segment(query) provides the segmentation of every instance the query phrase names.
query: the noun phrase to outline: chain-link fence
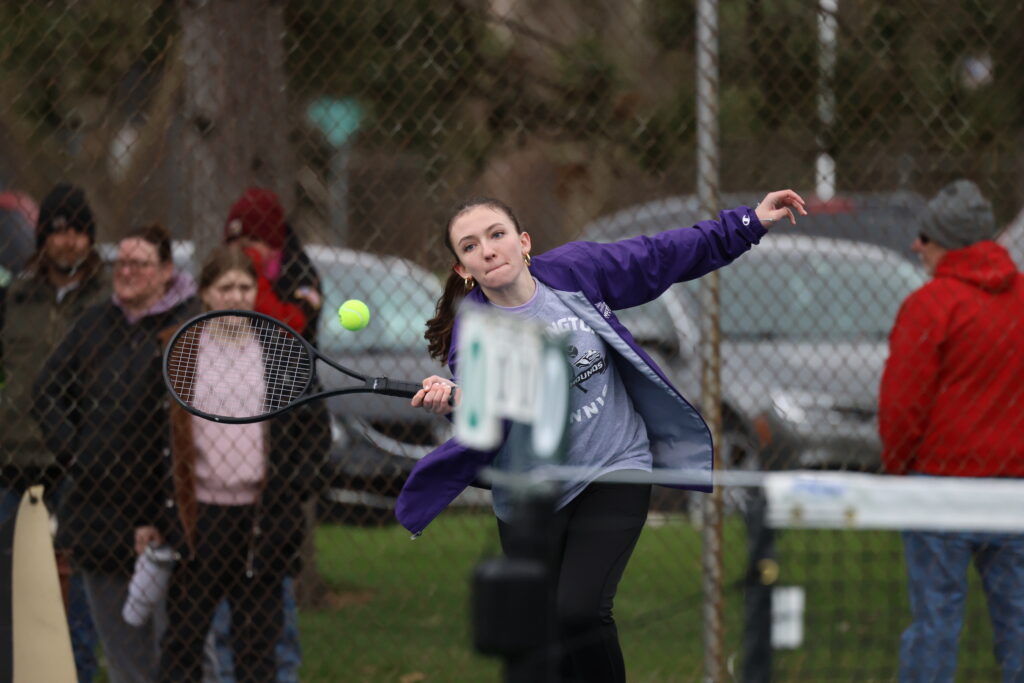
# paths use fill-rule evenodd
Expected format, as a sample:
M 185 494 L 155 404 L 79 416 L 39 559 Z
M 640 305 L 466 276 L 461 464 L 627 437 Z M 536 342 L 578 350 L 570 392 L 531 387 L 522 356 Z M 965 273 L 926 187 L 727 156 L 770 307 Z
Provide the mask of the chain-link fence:
M 538 255 L 570 240 L 611 241 L 701 222 L 709 196 L 722 208 L 755 205 L 768 190 L 790 187 L 804 195 L 810 215 L 781 225 L 720 274 L 717 314 L 720 392 L 703 392 L 709 308 L 698 281 L 674 285 L 655 301 L 617 313 L 642 348 L 691 402 L 721 404 L 720 464 L 742 470 L 812 469 L 882 471 L 877 405 L 890 333 L 902 302 L 928 280 L 917 223 L 935 192 L 957 178 L 970 178 L 991 203 L 1002 242 L 1020 261 L 1024 196 L 1024 55 L 1019 48 L 1024 11 L 1018 1 L 737 0 L 720 2 L 475 0 L 350 3 L 303 0 L 56 0 L 0 4 L 0 282 L 4 288 L 1 447 L 5 507 L 31 482 L 50 486 L 80 680 L 90 668 L 125 674 L 157 664 L 141 641 L 163 630 L 162 666 L 173 681 L 235 666 L 240 680 L 293 672 L 301 652 L 301 680 L 476 681 L 498 678 L 501 662 L 472 653 L 465 604 L 473 561 L 500 548 L 487 493 L 471 488 L 413 544 L 394 520 L 395 499 L 415 463 L 452 434 L 448 421 L 389 397 L 334 397 L 306 413 L 235 430 L 191 420 L 168 399 L 160 373 L 160 338 L 199 310 L 254 305 L 314 338 L 326 355 L 365 372 L 415 381 L 446 370 L 429 357 L 423 332 L 454 261 L 443 232 L 452 206 L 470 196 L 498 196 L 514 208 Z M 750 494 L 724 487 L 722 520 L 702 509 L 700 496 L 661 486 L 614 605 L 631 681 L 755 678 L 751 626 L 746 586 L 775 580 L 759 563 Z M 895 680 L 902 629 L 910 623 L 905 561 L 897 538 L 783 531 L 777 541 L 779 581 L 805 585 L 809 604 L 825 599 L 828 638 L 814 637 L 774 660 L 777 680 Z M 896 444 L 892 470 L 974 476 L 1021 476 L 1019 353 L 970 353 L 957 371 L 985 370 L 973 384 L 940 384 L 950 340 L 918 348 L 908 332 L 897 402 L 918 411 L 895 428 L 924 430 L 939 392 L 958 435 L 1014 425 L 977 438 Z M 120 614 L 138 549 L 164 542 L 178 552 L 166 598 L 142 627 L 127 627 Z M 958 349 L 1019 349 L 1020 334 L 1002 255 L 989 253 L 978 291 L 1005 293 L 977 316 L 1003 322 Z M 971 681 L 998 675 L 988 634 L 959 646 Z M 370 325 L 356 333 L 339 327 L 334 310 L 353 297 L 370 305 Z M 718 580 L 702 584 L 702 544 L 719 539 Z M 215 250 L 226 241 L 247 248 L 252 269 Z M 973 589 L 967 631 L 987 628 Z M 928 236 L 942 244 L 957 221 Z

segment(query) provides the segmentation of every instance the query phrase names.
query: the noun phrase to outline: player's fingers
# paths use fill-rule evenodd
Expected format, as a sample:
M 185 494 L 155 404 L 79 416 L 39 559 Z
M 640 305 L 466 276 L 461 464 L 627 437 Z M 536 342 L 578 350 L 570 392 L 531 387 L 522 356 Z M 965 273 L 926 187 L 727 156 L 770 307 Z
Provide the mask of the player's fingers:
M 451 410 L 452 404 L 450 401 L 454 387 L 450 382 L 439 382 L 431 393 L 431 399 L 434 413 L 441 415 L 448 414 Z
M 802 214 L 806 214 L 805 208 L 805 201 L 799 194 L 790 189 L 769 192 L 759 205 L 764 207 L 767 211 L 772 211 L 787 206 L 791 206 L 795 208 Z
M 421 389 L 412 397 L 411 402 L 412 407 L 420 407 L 424 405 L 424 403 L 427 391 L 426 389 Z
M 790 189 L 785 189 L 770 194 L 774 195 L 773 209 L 784 205 L 797 206 L 803 206 L 805 202 L 799 194 Z
M 804 200 L 796 193 L 790 190 L 782 199 L 782 203 L 792 215 L 792 211 L 794 210 L 801 215 L 807 215 L 807 212 Z
M 769 227 L 777 221 L 787 219 L 792 224 L 796 224 L 795 212 L 807 216 L 804 200 L 795 192 L 789 189 L 768 193 L 762 202 L 756 207 L 755 212 L 758 218 L 765 227 Z
M 414 395 L 411 401 L 411 405 L 414 407 L 429 407 L 427 404 L 429 391 L 430 392 L 440 379 L 438 376 L 434 375 L 423 379 L 421 383 L 422 389 Z
M 432 412 L 436 412 L 437 396 L 438 394 L 436 382 L 432 382 L 422 390 L 423 395 L 423 399 L 422 401 L 423 407 Z

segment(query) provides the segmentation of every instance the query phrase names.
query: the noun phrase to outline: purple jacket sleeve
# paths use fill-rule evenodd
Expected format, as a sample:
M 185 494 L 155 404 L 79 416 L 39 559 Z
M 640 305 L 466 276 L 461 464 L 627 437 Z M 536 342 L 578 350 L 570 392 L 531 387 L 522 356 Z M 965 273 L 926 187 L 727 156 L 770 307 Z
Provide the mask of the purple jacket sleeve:
M 465 448 L 454 439 L 450 439 L 419 461 L 406 482 L 396 502 L 395 514 L 397 519 L 407 530 L 417 535 L 469 485 L 475 481 L 480 470 L 492 463 L 498 451 L 482 451 Z M 503 426 L 504 435 L 507 439 L 508 423 Z
M 718 221 L 708 220 L 692 226 L 670 230 L 651 236 L 640 236 L 612 243 L 571 242 L 537 258 L 562 262 L 576 272 L 578 281 L 594 283 L 602 299 L 613 309 L 627 308 L 645 303 L 657 297 L 673 284 L 697 278 L 730 263 L 757 243 L 766 232 L 751 208 L 741 207 L 733 210 L 722 211 Z

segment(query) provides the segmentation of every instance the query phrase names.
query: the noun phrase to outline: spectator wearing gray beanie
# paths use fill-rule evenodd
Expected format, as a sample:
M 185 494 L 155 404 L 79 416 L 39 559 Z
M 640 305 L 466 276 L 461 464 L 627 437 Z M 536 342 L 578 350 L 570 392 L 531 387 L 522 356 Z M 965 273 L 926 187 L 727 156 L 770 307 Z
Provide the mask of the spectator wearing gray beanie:
M 968 180 L 960 179 L 944 187 L 929 201 L 918 225 L 918 233 L 945 249 L 958 249 L 967 247 L 979 242 L 994 239 L 997 233 L 997 229 L 991 205 L 974 183 Z
M 878 427 L 883 446 L 881 461 L 887 474 L 1024 480 L 1024 437 L 1020 406 L 1024 376 L 1024 277 L 1004 247 L 992 239 L 997 231 L 991 206 L 972 182 L 957 179 L 930 200 L 918 223 L 919 238 L 911 245 L 932 277 L 902 302 L 889 338 L 889 353 L 879 387 Z M 977 568 L 993 628 L 993 652 L 1003 671 L 1002 681 L 1021 681 L 1024 664 L 1024 534 L 995 530 L 939 530 L 909 529 L 902 532 L 911 621 L 898 642 L 900 681 L 952 681 L 957 679 L 957 646 L 963 626 L 963 606 L 974 589 L 968 585 L 967 568 L 972 564 Z

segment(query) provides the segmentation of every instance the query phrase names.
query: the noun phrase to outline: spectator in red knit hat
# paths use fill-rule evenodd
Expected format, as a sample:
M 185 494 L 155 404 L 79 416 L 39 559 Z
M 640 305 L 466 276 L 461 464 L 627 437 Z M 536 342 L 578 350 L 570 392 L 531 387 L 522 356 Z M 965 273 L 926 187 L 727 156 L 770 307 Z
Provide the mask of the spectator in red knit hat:
M 285 218 L 283 209 L 277 196 L 272 190 L 250 186 L 231 207 L 225 226 L 225 241 L 246 237 L 265 244 L 271 249 L 279 251 L 283 248 L 285 241 Z
M 318 276 L 285 218 L 285 212 L 276 193 L 266 188 L 250 187 L 232 205 L 225 225 L 224 242 L 238 244 L 252 259 L 260 276 L 255 310 L 281 320 L 308 338 L 315 337 L 315 324 L 322 302 L 322 295 Z

